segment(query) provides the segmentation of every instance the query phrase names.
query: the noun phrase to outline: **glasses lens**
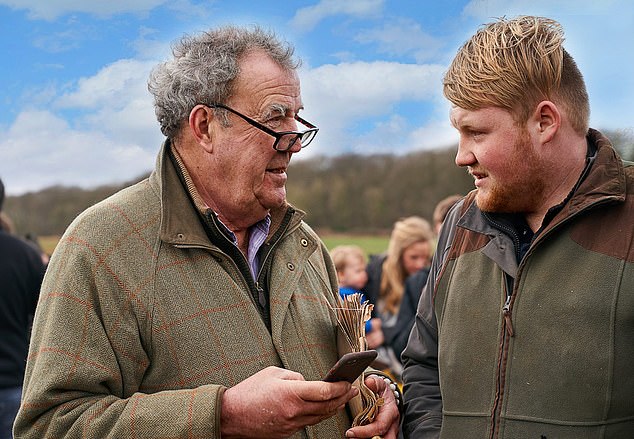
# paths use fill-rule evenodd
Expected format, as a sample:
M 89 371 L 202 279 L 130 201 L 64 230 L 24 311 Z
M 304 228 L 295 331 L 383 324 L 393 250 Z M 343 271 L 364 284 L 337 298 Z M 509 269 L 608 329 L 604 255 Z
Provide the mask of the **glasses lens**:
M 283 152 L 288 150 L 293 147 L 299 136 L 298 134 L 291 133 L 285 134 L 280 136 L 274 146 L 275 149 Z
M 288 133 L 281 135 L 274 145 L 274 149 L 284 152 L 292 148 L 299 139 L 301 145 L 301 149 L 305 147 L 314 139 L 318 129 L 314 128 L 315 129 L 310 129 L 301 133 Z
M 302 133 L 301 138 L 302 148 L 306 147 L 307 146 L 313 141 L 317 133 L 317 129 L 311 129 Z

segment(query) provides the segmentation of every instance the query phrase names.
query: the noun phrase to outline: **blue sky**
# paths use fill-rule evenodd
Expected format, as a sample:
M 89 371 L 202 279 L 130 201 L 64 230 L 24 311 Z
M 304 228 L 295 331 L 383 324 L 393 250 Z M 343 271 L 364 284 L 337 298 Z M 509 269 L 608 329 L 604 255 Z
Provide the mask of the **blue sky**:
M 593 128 L 634 130 L 634 3 L 630 0 L 463 0 L 300 0 L 296 1 L 194 0 L 0 0 L 0 45 L 4 60 L 0 66 L 0 173 L 9 194 L 16 195 L 58 184 L 87 187 L 127 181 L 152 169 L 162 139 L 145 83 L 151 68 L 169 55 L 170 43 L 186 33 L 194 33 L 222 24 L 260 24 L 293 43 L 303 63 L 300 73 L 305 117 L 321 128 L 316 140 L 293 159 L 345 153 L 407 152 L 454 145 L 458 137 L 448 122 L 449 106 L 442 96 L 441 78 L 457 49 L 480 25 L 500 16 L 544 15 L 561 21 L 566 33 L 566 48 L 575 58 L 586 79 L 591 102 Z

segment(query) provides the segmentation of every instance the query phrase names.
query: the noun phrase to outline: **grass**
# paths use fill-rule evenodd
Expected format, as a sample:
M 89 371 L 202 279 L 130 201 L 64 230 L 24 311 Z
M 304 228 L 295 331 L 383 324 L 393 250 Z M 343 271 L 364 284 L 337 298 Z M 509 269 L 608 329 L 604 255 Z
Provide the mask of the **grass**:
M 357 245 L 365 251 L 366 255 L 379 254 L 386 251 L 389 239 L 389 236 L 371 235 L 339 234 L 321 234 L 320 236 L 329 250 L 338 245 Z
M 61 237 L 56 235 L 51 236 L 38 236 L 38 241 L 43 251 L 49 255 L 51 255 Z

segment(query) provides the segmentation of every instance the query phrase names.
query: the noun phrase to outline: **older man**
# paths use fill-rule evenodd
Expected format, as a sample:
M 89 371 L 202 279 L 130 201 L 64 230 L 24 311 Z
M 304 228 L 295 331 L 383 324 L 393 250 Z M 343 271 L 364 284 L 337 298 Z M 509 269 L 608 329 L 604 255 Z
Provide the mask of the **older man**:
M 303 108 L 293 49 L 263 30 L 228 27 L 182 39 L 174 49 L 174 58 L 156 67 L 149 82 L 161 128 L 167 138 L 150 177 L 86 211 L 69 227 L 53 257 L 44 283 L 27 370 L 25 398 L 15 426 L 16 436 L 28 438 L 120 437 L 153 438 L 342 438 L 351 425 L 343 406 L 357 391 L 348 384 L 319 381 L 337 359 L 336 324 L 331 308 L 337 293 L 336 275 L 325 246 L 302 220 L 303 213 L 286 203 L 286 172 L 292 155 L 310 143 L 318 129 L 298 115 Z M 374 423 L 348 432 L 349 436 L 366 437 L 381 433 L 394 438 L 398 427 L 398 409 L 386 381 L 370 377 L 365 382 L 387 399 Z
M 430 276 L 419 303 L 416 322 L 403 355 L 406 408 L 404 427 L 406 437 L 421 439 L 497 438 L 502 439 L 631 438 L 634 430 L 634 225 L 634 164 L 622 161 L 604 135 L 588 128 L 589 106 L 584 81 L 572 57 L 563 47 L 563 31 L 559 23 L 540 16 L 498 20 L 481 28 L 458 52 L 444 79 L 444 92 L 452 104 L 451 121 L 461 137 L 455 163 L 468 169 L 477 187 L 452 209 L 443 227 Z

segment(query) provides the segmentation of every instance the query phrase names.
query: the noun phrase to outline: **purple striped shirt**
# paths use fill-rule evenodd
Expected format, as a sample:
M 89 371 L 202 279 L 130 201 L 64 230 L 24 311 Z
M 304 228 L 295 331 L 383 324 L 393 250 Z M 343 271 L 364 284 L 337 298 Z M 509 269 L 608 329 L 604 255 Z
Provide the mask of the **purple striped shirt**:
M 249 228 L 249 241 L 247 253 L 247 259 L 253 279 L 257 281 L 257 276 L 260 266 L 260 262 L 257 256 L 259 249 L 265 241 L 269 233 L 271 222 L 270 215 L 267 215 L 264 219 L 256 223 Z M 235 234 L 230 230 L 219 220 L 228 232 L 233 243 L 237 246 L 237 240 Z

